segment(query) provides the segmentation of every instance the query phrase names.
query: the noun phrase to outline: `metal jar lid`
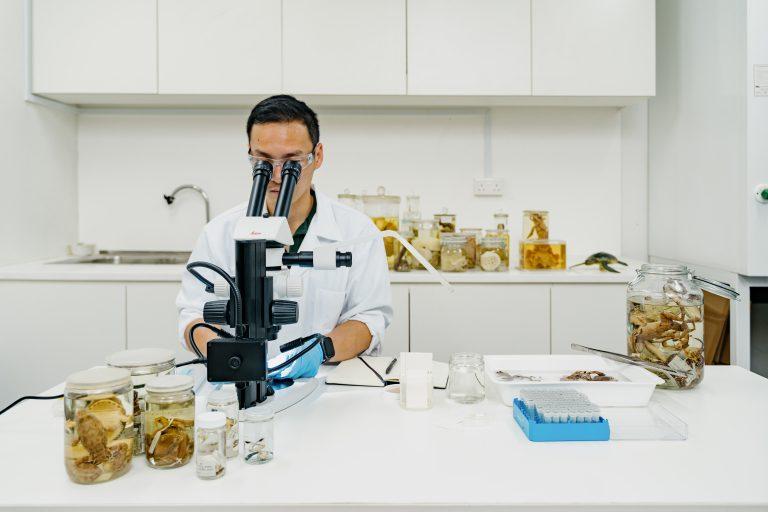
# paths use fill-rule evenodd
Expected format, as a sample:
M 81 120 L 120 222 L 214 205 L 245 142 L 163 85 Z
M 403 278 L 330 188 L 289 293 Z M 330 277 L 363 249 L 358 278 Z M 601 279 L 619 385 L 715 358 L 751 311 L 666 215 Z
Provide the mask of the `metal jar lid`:
M 127 350 L 111 354 L 105 359 L 108 366 L 128 369 L 134 377 L 135 376 L 159 373 L 175 366 L 175 357 L 173 352 L 167 349 L 155 348 L 144 348 L 140 349 Z
M 67 377 L 65 387 L 67 392 L 72 391 L 82 392 L 112 388 L 116 388 L 132 384 L 131 376 L 128 370 L 118 368 L 102 367 L 96 367 L 90 369 L 77 372 L 72 374 Z
M 703 290 L 719 296 L 733 300 L 740 301 L 740 295 L 730 284 L 723 282 L 697 276 L 693 270 L 684 265 L 672 264 L 643 264 L 637 271 L 638 275 L 652 274 L 672 276 L 678 275 L 685 275 L 693 281 Z
M 192 390 L 194 383 L 192 376 L 188 375 L 180 375 L 172 374 L 159 376 L 148 382 L 145 387 L 146 391 L 154 393 L 174 393 Z

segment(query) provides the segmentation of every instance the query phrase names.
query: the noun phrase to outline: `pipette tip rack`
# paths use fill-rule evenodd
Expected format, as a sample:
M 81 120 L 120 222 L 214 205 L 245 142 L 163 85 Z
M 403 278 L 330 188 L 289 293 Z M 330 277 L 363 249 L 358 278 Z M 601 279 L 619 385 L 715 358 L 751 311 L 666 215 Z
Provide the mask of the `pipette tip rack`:
M 520 397 L 513 400 L 513 415 L 517 423 L 530 441 L 539 442 L 566 441 L 604 441 L 610 439 L 610 429 L 608 421 L 600 415 L 600 410 L 581 393 L 572 389 L 550 389 L 552 390 L 522 391 Z

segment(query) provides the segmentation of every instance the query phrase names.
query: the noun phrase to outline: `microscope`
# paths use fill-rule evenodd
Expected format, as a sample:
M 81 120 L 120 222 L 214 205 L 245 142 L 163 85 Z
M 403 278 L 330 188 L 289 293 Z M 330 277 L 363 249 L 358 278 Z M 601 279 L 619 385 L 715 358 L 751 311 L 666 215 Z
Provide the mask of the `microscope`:
M 282 325 L 298 323 L 298 303 L 281 297 L 296 297 L 302 294 L 301 279 L 293 280 L 288 271 L 292 266 L 329 270 L 352 265 L 352 254 L 319 247 L 314 251 L 287 253 L 285 247 L 294 244 L 288 218 L 295 187 L 301 172 L 301 164 L 296 161 L 286 161 L 282 166 L 280 187 L 273 216 L 262 215 L 268 184 L 272 178 L 273 166 L 269 161 L 260 161 L 253 166 L 253 182 L 245 216 L 237 222 L 234 232 L 236 263 L 236 275 L 232 276 L 216 265 L 202 261 L 189 263 L 186 269 L 205 285 L 206 291 L 228 299 L 208 301 L 204 306 L 203 319 L 205 323 L 196 325 L 210 328 L 222 336 L 207 342 L 207 381 L 212 382 L 235 382 L 240 409 L 249 408 L 267 399 L 274 391 L 270 383 L 270 375 L 286 367 L 319 344 L 322 350 L 324 362 L 335 354 L 331 339 L 317 333 L 285 343 L 280 348 L 281 352 L 308 345 L 274 368 L 268 368 L 267 347 L 268 341 L 275 340 Z M 218 274 L 226 284 L 212 282 L 200 274 L 197 268 L 206 268 Z M 209 324 L 232 327 L 235 332 L 234 336 Z

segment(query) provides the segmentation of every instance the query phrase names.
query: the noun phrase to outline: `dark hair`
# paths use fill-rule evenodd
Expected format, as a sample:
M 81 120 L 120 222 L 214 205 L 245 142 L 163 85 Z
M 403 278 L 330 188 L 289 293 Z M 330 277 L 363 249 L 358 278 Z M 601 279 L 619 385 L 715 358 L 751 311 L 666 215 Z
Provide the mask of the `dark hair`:
M 306 126 L 314 149 L 319 141 L 319 125 L 316 113 L 305 103 L 289 95 L 276 95 L 265 99 L 258 103 L 252 110 L 247 121 L 246 129 L 249 141 L 252 127 L 256 124 L 262 124 L 280 122 L 300 121 Z

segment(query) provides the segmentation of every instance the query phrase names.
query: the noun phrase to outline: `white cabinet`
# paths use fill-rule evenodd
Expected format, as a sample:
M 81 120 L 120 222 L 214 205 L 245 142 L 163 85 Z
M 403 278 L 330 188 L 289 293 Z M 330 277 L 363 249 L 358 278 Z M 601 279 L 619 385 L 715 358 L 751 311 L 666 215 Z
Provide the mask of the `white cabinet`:
M 382 355 L 397 356 L 400 352 L 409 351 L 409 286 L 406 284 L 391 284 L 392 304 L 394 314 L 392 322 L 387 329 L 382 341 Z
M 188 360 L 194 358 L 194 354 L 182 347 L 178 334 L 178 319 L 175 301 L 181 285 L 177 282 L 159 282 L 155 283 L 130 283 L 126 284 L 127 310 L 127 348 L 132 349 L 138 348 L 155 347 L 165 348 L 174 351 L 178 360 Z
M 496 284 L 490 285 L 456 284 L 453 294 L 439 285 L 412 285 L 410 296 L 410 347 L 413 352 L 433 352 L 435 360 L 447 362 L 452 353 L 463 351 L 477 352 L 483 354 L 544 354 L 550 351 L 550 321 L 549 312 L 550 286 L 546 284 Z
M 33 57 L 33 91 L 39 93 L 157 93 L 157 45 L 156 0 L 34 0 L 32 5 L 33 27 L 32 35 Z
M 655 94 L 655 2 L 651 0 L 532 0 L 532 75 L 533 95 L 578 96 L 650 96 Z
M 530 0 L 408 0 L 408 94 L 503 95 L 531 95 L 531 29 Z
M 159 92 L 183 94 L 266 94 L 279 92 L 281 88 L 281 0 L 158 0 L 159 46 Z
M 30 281 L 1 281 L 0 286 L 0 324 L 2 328 L 0 340 L 4 355 L 0 359 L 0 403 L 6 403 L 24 394 L 36 394 L 64 380 L 69 373 L 104 363 L 105 356 L 125 348 L 125 301 L 124 286 L 120 284 L 103 283 Z
M 558 284 L 552 286 L 551 299 L 552 353 L 557 354 L 575 353 L 570 349 L 571 342 L 583 345 L 621 353 L 626 353 L 626 284 Z
M 286 92 L 302 94 L 406 94 L 406 73 L 405 0 L 283 0 L 283 85 Z

